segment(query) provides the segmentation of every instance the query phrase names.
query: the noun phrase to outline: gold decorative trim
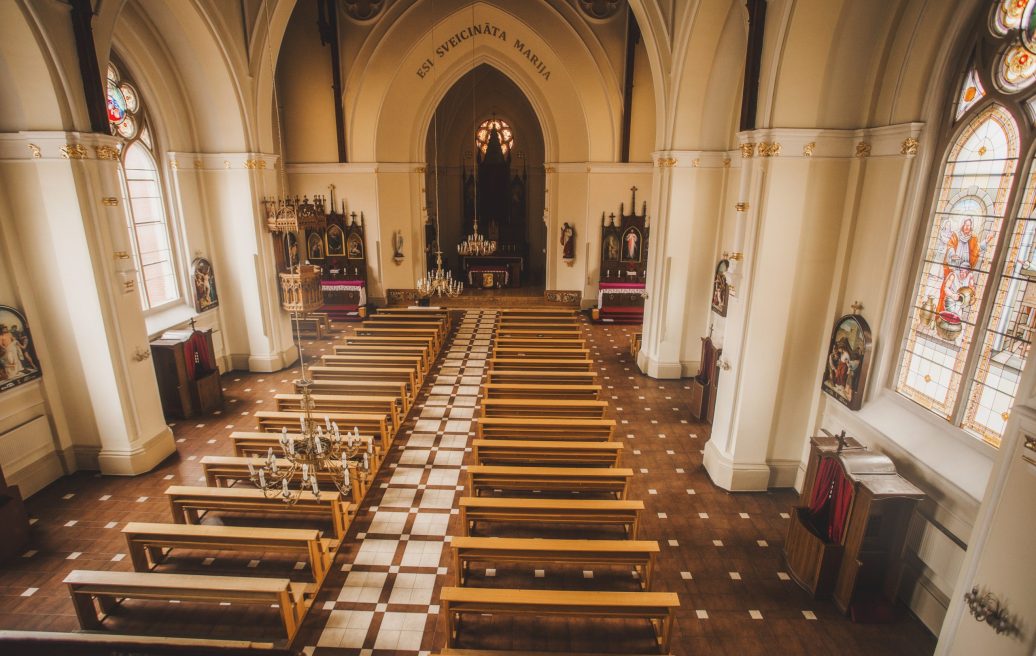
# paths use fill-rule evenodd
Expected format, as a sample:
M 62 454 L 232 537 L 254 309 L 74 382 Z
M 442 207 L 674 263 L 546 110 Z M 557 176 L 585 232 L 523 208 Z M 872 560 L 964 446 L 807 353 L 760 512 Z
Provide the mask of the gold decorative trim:
M 40 147 L 37 145 L 30 142 L 27 146 L 32 155 L 32 159 L 41 159 L 42 156 Z
M 919 145 L 919 140 L 914 137 L 907 137 L 902 143 L 900 153 L 903 155 L 915 155 L 918 153 Z
M 224 169 L 229 169 L 231 168 L 231 164 L 229 160 L 224 160 Z
M 723 159 L 722 163 L 725 168 L 729 168 L 731 164 L 731 158 L 727 157 Z
M 661 168 L 671 168 L 675 166 L 678 162 L 677 158 L 666 157 L 664 158 L 659 158 L 657 162 L 657 166 Z
M 871 155 L 872 147 L 870 143 L 860 141 L 862 142 L 857 143 L 855 149 L 855 156 L 861 158 L 868 157 Z
M 736 212 L 746 212 L 749 208 L 749 202 L 738 202 L 735 206 Z
M 739 252 L 724 252 L 722 258 L 735 261 L 741 261 L 743 258 L 743 253 Z
M 545 173 L 550 174 L 552 174 L 556 172 L 556 168 L 552 166 L 549 166 L 545 167 Z
M 264 159 L 248 159 L 243 162 L 244 168 L 252 170 L 259 169 L 265 169 L 267 164 Z
M 803 146 L 802 153 L 803 157 L 812 157 L 814 154 L 816 146 L 816 142 L 809 142 Z
M 118 260 L 126 259 L 130 258 L 129 254 L 125 251 L 117 251 L 113 253 L 113 257 Z
M 424 174 L 426 171 L 426 167 L 422 166 L 415 168 L 415 172 L 419 174 Z
M 1028 435 L 1023 435 L 1024 440 L 1023 447 L 1022 456 L 1024 460 L 1031 464 L 1036 465 L 1036 437 Z
M 742 158 L 752 158 L 754 154 L 755 150 L 755 144 L 750 142 L 739 145 L 740 150 Z
M 696 168 L 700 167 L 701 163 L 701 159 L 699 158 L 695 158 L 692 162 L 692 167 Z
M 201 159 L 195 159 L 193 163 L 194 168 L 196 169 L 200 169 L 204 167 L 204 161 Z
M 179 164 L 177 160 L 174 159 L 170 161 L 170 168 L 175 171 L 179 169 Z
M 765 142 L 758 143 L 758 153 L 760 157 L 778 157 L 781 153 L 781 144 L 777 142 L 773 142 L 769 143 Z
M 80 144 L 65 144 L 60 149 L 61 157 L 64 159 L 69 159 L 84 160 L 88 158 L 88 153 L 85 147 Z
M 115 207 L 119 205 L 119 200 L 115 197 L 102 197 L 102 205 L 109 207 Z
M 98 160 L 118 160 L 119 156 L 118 150 L 114 146 L 106 145 L 94 146 L 95 153 Z

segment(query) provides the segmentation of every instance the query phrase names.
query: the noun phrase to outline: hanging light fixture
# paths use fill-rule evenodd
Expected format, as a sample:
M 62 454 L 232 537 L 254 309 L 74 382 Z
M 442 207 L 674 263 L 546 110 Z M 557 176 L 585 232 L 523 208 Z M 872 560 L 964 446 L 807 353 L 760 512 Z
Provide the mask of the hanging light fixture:
M 477 209 L 473 227 L 473 234 L 467 236 L 467 238 L 457 246 L 458 255 L 467 256 L 482 256 L 491 255 L 495 253 L 497 249 L 497 242 L 494 240 L 489 240 L 483 237 L 479 232 L 477 214 Z
M 433 140 L 435 173 L 434 177 L 435 187 L 435 227 L 436 267 L 426 272 L 425 276 L 417 280 L 416 287 L 418 295 L 425 298 L 436 296 L 457 297 L 463 292 L 463 283 L 453 279 L 452 272 L 443 268 L 442 253 L 440 246 L 439 201 L 439 185 L 438 130 L 437 126 L 438 106 L 433 112 Z M 434 26 L 431 33 L 434 45 Z M 435 78 L 436 82 L 438 77 L 436 68 Z

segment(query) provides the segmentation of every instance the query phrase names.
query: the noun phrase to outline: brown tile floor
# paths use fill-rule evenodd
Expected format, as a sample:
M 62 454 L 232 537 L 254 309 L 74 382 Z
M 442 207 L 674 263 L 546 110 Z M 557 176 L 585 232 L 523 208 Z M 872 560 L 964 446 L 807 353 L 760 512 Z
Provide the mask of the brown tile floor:
M 785 577 L 781 552 L 793 491 L 730 495 L 712 485 L 702 467 L 701 451 L 708 436 L 708 427 L 688 422 L 687 389 L 681 381 L 652 380 L 638 374 L 626 348 L 631 327 L 589 326 L 606 395 L 621 426 L 617 436 L 627 444 L 624 464 L 637 472 L 630 495 L 647 503 L 640 538 L 658 540 L 662 546 L 656 577 L 656 589 L 678 592 L 682 603 L 673 637 L 674 654 L 931 654 L 935 639 L 912 616 L 888 625 L 855 625 L 839 614 L 830 602 L 816 602 Z M 69 631 L 78 628 L 61 578 L 74 568 L 129 569 L 120 529 L 126 521 L 169 521 L 170 515 L 162 493 L 167 485 L 198 483 L 202 455 L 231 453 L 226 437 L 234 429 L 251 428 L 250 411 L 268 406 L 273 392 L 287 390 L 298 370 L 266 374 L 233 372 L 223 377 L 226 403 L 222 414 L 174 423 L 178 452 L 149 474 L 129 479 L 81 473 L 59 480 L 28 500 L 29 511 L 36 520 L 29 552 L 0 568 L 0 628 Z M 401 441 L 387 460 L 295 645 L 312 653 L 333 612 L 344 608 L 355 619 L 371 618 L 370 636 L 414 609 L 430 613 L 420 646 L 426 652 L 444 645 L 444 618 L 432 612 L 439 587 L 452 579 L 445 547 L 436 569 L 356 565 L 363 540 L 389 491 L 426 485 L 420 499 L 432 487 L 427 478 L 415 485 L 390 485 L 403 457 L 414 447 Z M 551 650 L 566 653 L 582 650 L 651 652 L 650 631 L 634 622 L 590 624 L 565 620 L 474 618 L 466 621 L 461 644 L 486 648 Z M 112 621 L 112 630 L 274 641 L 279 635 L 275 614 L 233 607 L 178 608 L 170 613 L 168 604 L 138 603 Z M 501 569 L 492 577 L 476 570 L 473 584 L 579 589 L 634 589 L 624 572 L 595 571 L 591 580 L 581 573 L 545 566 L 542 579 L 519 569 Z M 355 571 L 381 572 L 398 587 L 404 573 L 436 572 L 432 605 L 399 603 L 390 584 L 369 604 L 338 600 L 355 563 Z M 237 558 L 188 553 L 176 558 L 177 569 L 245 574 L 301 576 L 290 561 L 269 553 Z M 316 654 L 411 654 L 415 651 L 380 650 L 370 637 L 362 649 L 316 648 Z M 330 351 L 331 338 L 320 341 L 305 340 L 310 354 Z M 422 408 L 416 406 L 402 432 L 413 431 Z M 459 534 L 459 517 L 450 514 L 447 534 Z M 398 544 L 391 563 L 405 563 L 405 547 Z M 427 405 L 433 374 L 417 405 Z M 260 560 L 258 567 L 248 568 L 250 558 Z

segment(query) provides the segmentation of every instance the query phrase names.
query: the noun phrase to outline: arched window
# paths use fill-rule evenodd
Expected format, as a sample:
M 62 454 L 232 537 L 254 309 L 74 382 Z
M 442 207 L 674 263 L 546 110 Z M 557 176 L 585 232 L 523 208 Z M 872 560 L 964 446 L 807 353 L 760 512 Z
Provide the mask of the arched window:
M 120 152 L 120 171 L 139 290 L 144 310 L 150 310 L 178 300 L 181 296 L 174 265 L 172 244 L 155 153 L 155 145 L 145 109 L 135 86 L 125 78 L 114 64 L 110 64 L 107 71 L 107 110 L 112 133 L 125 139 Z
M 933 191 L 932 212 L 913 295 L 896 382 L 896 391 L 988 443 L 999 446 L 1036 328 L 1036 171 L 1033 166 L 1033 122 L 1036 117 L 1036 44 L 1032 41 L 1036 0 L 998 0 L 976 36 L 972 57 L 962 74 L 953 109 L 953 130 L 946 138 L 943 165 Z
M 514 143 L 513 131 L 508 123 L 502 119 L 494 117 L 483 122 L 476 131 L 476 143 L 481 154 L 485 155 L 494 132 L 495 132 L 500 143 L 502 154 L 506 157 L 513 147 Z

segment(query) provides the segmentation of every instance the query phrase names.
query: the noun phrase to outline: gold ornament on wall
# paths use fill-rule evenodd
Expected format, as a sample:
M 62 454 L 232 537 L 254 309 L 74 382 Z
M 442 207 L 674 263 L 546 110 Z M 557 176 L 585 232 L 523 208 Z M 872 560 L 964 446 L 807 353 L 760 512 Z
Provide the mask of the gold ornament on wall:
M 902 143 L 900 153 L 903 155 L 916 155 L 919 147 L 919 140 L 914 137 L 907 137 Z
M 738 202 L 735 206 L 736 212 L 746 212 L 749 208 L 749 204 L 746 202 Z
M 178 170 L 179 166 L 178 161 L 174 159 L 170 161 L 170 166 L 172 170 Z
M 816 142 L 809 142 L 803 146 L 802 153 L 804 157 L 812 157 L 814 154 L 816 146 Z
M 861 158 L 870 157 L 872 148 L 870 143 L 860 141 L 862 142 L 857 143 L 855 149 L 855 156 Z
M 743 158 L 752 158 L 754 154 L 755 150 L 755 144 L 750 142 L 739 145 L 740 151 Z
M 32 155 L 33 159 L 39 159 L 42 157 L 40 149 L 38 145 L 31 143 L 27 144 L 27 146 L 30 151 Z
M 113 146 L 108 145 L 94 146 L 95 153 L 98 160 L 118 160 L 119 156 L 118 149 Z
M 781 144 L 777 142 L 773 142 L 769 143 L 765 142 L 758 143 L 758 152 L 760 157 L 778 157 L 781 153 Z
M 724 167 L 726 168 L 730 166 L 731 164 L 731 160 L 729 157 L 725 157 L 722 162 Z
M 193 165 L 195 169 L 199 169 L 203 168 L 204 164 L 203 160 L 199 158 L 194 160 Z
M 67 159 L 84 160 L 88 158 L 88 153 L 85 147 L 80 144 L 66 144 L 60 148 L 60 152 L 63 159 Z
M 262 159 L 246 159 L 243 164 L 244 168 L 251 170 L 262 169 L 266 169 L 266 161 Z
M 692 167 L 696 168 L 700 167 L 701 163 L 701 159 L 699 158 L 695 158 L 692 162 Z
M 114 197 L 102 197 L 102 205 L 109 207 L 117 207 L 119 204 L 118 198 Z
M 669 157 L 663 158 L 658 158 L 657 165 L 662 168 L 672 168 L 678 163 L 677 159 Z

